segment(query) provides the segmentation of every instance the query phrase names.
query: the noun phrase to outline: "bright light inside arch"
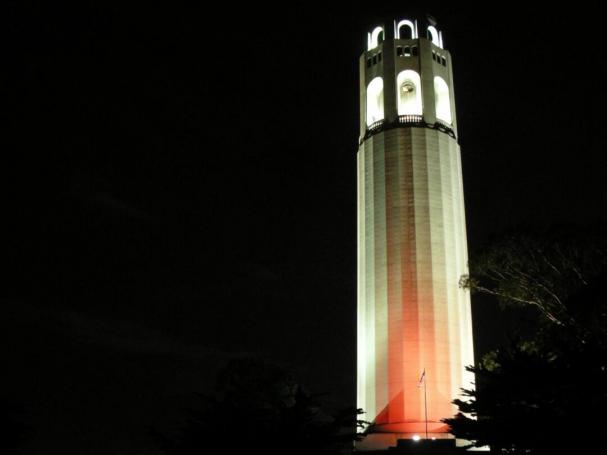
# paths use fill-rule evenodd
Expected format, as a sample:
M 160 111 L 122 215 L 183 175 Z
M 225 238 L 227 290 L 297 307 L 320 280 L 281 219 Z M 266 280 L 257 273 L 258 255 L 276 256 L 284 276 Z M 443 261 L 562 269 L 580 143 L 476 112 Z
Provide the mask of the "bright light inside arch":
M 416 72 L 412 70 L 406 70 L 399 73 L 397 77 L 398 103 L 398 115 L 422 115 L 423 111 L 422 105 L 421 82 L 420 75 Z
M 412 436 L 413 441 L 420 441 L 421 437 L 418 435 L 416 434 Z
M 400 39 L 400 31 L 401 27 L 405 26 L 409 27 L 411 31 L 411 35 L 412 39 L 416 39 L 418 38 L 415 24 L 412 21 L 404 19 L 397 23 L 395 27 L 395 35 L 397 39 Z
M 441 38 L 438 31 L 437 30 L 434 26 L 430 25 L 427 29 L 431 39 L 432 43 L 441 48 L 442 48 Z
M 436 76 L 434 79 L 435 103 L 436 115 L 437 119 L 441 120 L 449 124 L 453 123 L 452 122 L 451 105 L 450 99 L 449 88 L 446 82 L 440 77 Z
M 368 50 L 371 50 L 377 47 L 379 43 L 379 36 L 382 32 L 383 34 L 383 29 L 381 26 L 377 26 L 372 32 L 368 34 Z
M 380 77 L 375 77 L 369 84 L 367 88 L 367 116 L 366 120 L 368 126 L 384 118 L 383 85 L 383 79 Z

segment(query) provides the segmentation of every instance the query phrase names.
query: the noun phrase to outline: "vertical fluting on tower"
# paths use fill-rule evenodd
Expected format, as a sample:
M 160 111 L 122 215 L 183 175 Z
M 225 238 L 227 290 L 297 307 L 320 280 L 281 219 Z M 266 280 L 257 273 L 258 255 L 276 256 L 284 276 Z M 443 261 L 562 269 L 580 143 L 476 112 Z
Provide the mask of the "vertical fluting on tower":
M 442 35 L 433 23 L 404 20 L 394 23 L 394 32 L 378 26 L 369 35 L 368 49 L 360 58 L 361 137 L 357 159 L 358 215 L 358 406 L 366 411 L 365 418 L 374 422 L 374 431 L 397 439 L 424 433 L 426 427 L 436 437 L 444 437 L 448 429 L 441 419 L 453 416 L 455 411 L 451 401 L 459 395 L 461 387 L 470 388 L 472 379 L 464 367 L 473 363 L 472 331 L 469 293 L 458 285 L 460 277 L 467 273 L 467 249 L 460 149 L 458 145 L 450 53 L 442 48 Z M 420 385 L 420 377 L 425 372 L 426 401 Z M 419 30 L 425 26 L 428 38 L 419 37 Z M 409 32 L 408 38 L 401 38 L 401 31 Z

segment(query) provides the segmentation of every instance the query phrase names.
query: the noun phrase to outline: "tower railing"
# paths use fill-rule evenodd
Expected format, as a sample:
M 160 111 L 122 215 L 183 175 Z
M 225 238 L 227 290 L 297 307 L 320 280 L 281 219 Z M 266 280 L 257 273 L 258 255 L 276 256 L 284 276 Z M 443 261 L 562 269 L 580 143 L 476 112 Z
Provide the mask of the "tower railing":
M 386 120 L 382 119 L 375 122 L 368 126 L 367 131 L 369 131 L 373 133 L 377 132 L 383 129 L 383 128 L 385 121 Z
M 457 139 L 453 128 L 445 122 L 438 120 L 434 123 L 428 123 L 424 120 L 422 115 L 407 114 L 405 115 L 399 115 L 396 120 L 392 122 L 388 122 L 383 119 L 375 122 L 367 127 L 364 137 L 361 138 L 360 143 L 379 132 L 395 128 L 410 127 L 418 127 L 438 130 L 451 136 L 452 138 Z
M 419 124 L 423 122 L 423 118 L 422 115 L 407 114 L 405 115 L 399 115 L 398 118 L 398 123 L 401 124 Z
M 435 123 L 435 128 L 441 131 L 449 133 L 450 132 L 452 133 L 453 131 L 450 125 L 447 124 L 447 123 L 437 119 L 437 120 Z

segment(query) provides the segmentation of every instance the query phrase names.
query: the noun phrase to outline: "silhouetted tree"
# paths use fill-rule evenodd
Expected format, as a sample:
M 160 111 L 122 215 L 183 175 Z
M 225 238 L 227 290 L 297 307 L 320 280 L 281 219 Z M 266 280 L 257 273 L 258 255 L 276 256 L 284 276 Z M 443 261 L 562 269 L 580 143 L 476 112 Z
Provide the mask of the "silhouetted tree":
M 473 441 L 478 446 L 489 445 L 495 450 L 511 453 L 525 453 L 536 454 L 560 452 L 564 449 L 573 450 L 607 448 L 606 442 L 601 436 L 606 424 L 605 411 L 607 404 L 605 358 L 605 350 L 586 349 L 555 356 L 537 349 L 529 350 L 519 343 L 508 348 L 495 351 L 491 357 L 470 370 L 476 374 L 476 389 L 465 391 L 466 400 L 454 400 L 461 413 L 454 418 L 446 420 L 457 437 Z
M 506 453 L 544 454 L 568 450 L 572 453 L 584 449 L 607 449 L 606 441 L 600 436 L 607 423 L 604 412 L 607 406 L 607 302 L 604 291 L 607 259 L 604 238 L 589 236 L 581 238 L 549 235 L 539 236 L 511 236 L 493 245 L 471 262 L 471 274 L 460 282 L 471 290 L 496 296 L 502 305 L 537 309 L 533 330 L 514 339 L 509 346 L 491 352 L 469 370 L 476 374 L 476 389 L 464 391 L 464 400 L 454 400 L 460 412 L 455 418 L 445 420 L 457 437 L 473 441 L 476 446 L 490 445 L 494 450 Z
M 189 411 L 187 423 L 178 436 L 173 438 L 162 437 L 161 445 L 166 453 L 172 455 L 245 453 L 254 451 L 269 454 L 287 453 L 296 454 L 339 454 L 351 449 L 353 441 L 357 439 L 357 429 L 363 427 L 363 422 L 357 418 L 362 411 L 354 409 L 345 409 L 331 414 L 323 410 L 319 395 L 312 395 L 296 382 L 284 369 L 270 363 L 253 359 L 238 359 L 231 362 L 220 374 L 214 394 L 201 396 L 203 405 L 198 409 Z
M 578 324 L 577 318 L 590 310 L 589 305 L 575 305 L 580 301 L 572 298 L 583 292 L 596 278 L 607 270 L 607 238 L 602 234 L 589 233 L 585 236 L 559 231 L 540 234 L 520 234 L 508 236 L 496 242 L 473 257 L 470 262 L 470 274 L 460 279 L 460 285 L 474 292 L 495 296 L 503 307 L 532 307 L 539 311 L 540 315 L 537 322 L 540 324 L 549 323 L 564 325 Z

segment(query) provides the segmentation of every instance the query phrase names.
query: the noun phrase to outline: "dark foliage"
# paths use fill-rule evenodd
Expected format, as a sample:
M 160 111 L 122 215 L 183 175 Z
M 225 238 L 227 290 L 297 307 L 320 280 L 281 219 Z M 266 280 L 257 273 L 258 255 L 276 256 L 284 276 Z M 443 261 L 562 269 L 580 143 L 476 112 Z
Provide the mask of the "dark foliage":
M 574 305 L 579 302 L 577 295 L 586 291 L 596 278 L 607 271 L 607 239 L 602 232 L 598 233 L 593 230 L 586 233 L 573 233 L 565 231 L 553 231 L 536 234 L 519 234 L 506 236 L 474 256 L 470 262 L 470 275 L 461 278 L 460 284 L 474 292 L 495 296 L 502 306 L 527 307 L 535 308 L 539 312 L 538 323 L 576 324 L 579 316 L 589 308 Z
M 358 417 L 362 410 L 344 409 L 330 414 L 323 410 L 319 395 L 310 394 L 291 377 L 284 369 L 266 362 L 250 359 L 239 359 L 231 362 L 220 374 L 214 394 L 201 396 L 202 404 L 199 408 L 189 410 L 187 423 L 176 437 L 159 436 L 158 439 L 165 453 L 172 455 L 245 453 L 251 451 L 273 454 L 283 453 L 300 454 L 338 454 L 351 450 L 353 443 L 357 438 L 357 429 L 365 425 Z
M 447 421 L 456 437 L 474 441 L 477 446 L 489 445 L 495 450 L 511 453 L 555 453 L 564 449 L 574 452 L 582 448 L 607 450 L 607 441 L 600 436 L 606 423 L 604 411 L 607 405 L 605 360 L 607 352 L 596 348 L 576 349 L 556 356 L 537 350 L 527 350 L 521 343 L 506 349 L 498 350 L 490 359 L 470 369 L 476 374 L 476 390 L 466 390 L 465 395 L 468 400 L 455 400 L 461 414 Z
M 604 239 L 599 237 L 567 238 L 517 236 L 498 243 L 483 253 L 471 267 L 471 276 L 464 279 L 463 284 L 473 290 L 496 296 L 503 305 L 525 308 L 532 307 L 537 309 L 532 325 L 513 338 L 509 346 L 494 350 L 469 370 L 476 375 L 476 389 L 464 391 L 465 400 L 454 400 L 460 411 L 456 417 L 445 420 L 457 437 L 473 441 L 476 446 L 490 445 L 497 452 L 535 454 L 563 452 L 576 453 L 582 450 L 607 450 L 607 441 L 600 436 L 607 423 L 604 411 L 607 406 L 607 302 L 604 292 L 606 255 Z

